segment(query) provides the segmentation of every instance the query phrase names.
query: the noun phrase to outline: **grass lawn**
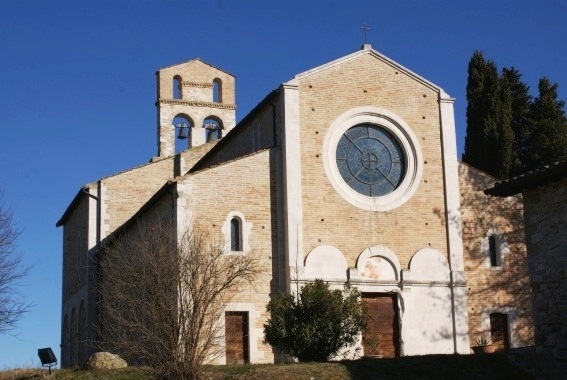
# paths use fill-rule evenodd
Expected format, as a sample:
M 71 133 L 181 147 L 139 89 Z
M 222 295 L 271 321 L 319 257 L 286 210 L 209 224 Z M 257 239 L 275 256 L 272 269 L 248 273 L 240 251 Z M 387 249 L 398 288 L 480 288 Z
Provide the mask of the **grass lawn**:
M 533 379 L 529 375 L 517 368 L 510 365 L 505 355 L 428 355 L 430 356 L 408 357 L 393 359 L 360 359 L 362 360 L 322 363 L 309 363 L 301 364 L 206 366 L 202 379 L 207 380 L 237 379 L 258 380 L 291 380 L 295 379 L 318 380 L 381 379 L 411 380 L 444 379 L 512 379 L 516 380 Z M 128 368 L 123 370 L 103 371 L 89 371 L 76 369 L 66 370 L 53 370 L 50 377 L 47 370 L 27 369 L 0 372 L 0 380 L 30 380 L 34 379 L 77 380 L 107 379 L 112 380 L 155 380 L 155 376 L 149 368 Z

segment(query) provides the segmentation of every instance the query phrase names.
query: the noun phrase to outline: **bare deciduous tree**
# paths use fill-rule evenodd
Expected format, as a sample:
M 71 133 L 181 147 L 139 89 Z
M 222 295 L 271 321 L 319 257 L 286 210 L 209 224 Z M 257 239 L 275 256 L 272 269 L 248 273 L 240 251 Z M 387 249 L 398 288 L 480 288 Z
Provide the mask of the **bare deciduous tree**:
M 27 273 L 29 269 L 21 266 L 22 259 L 21 254 L 16 251 L 16 241 L 21 231 L 16 227 L 11 210 L 5 208 L 2 202 L 3 194 L 0 192 L 0 334 L 6 333 L 13 330 L 23 314 L 29 310 L 30 305 L 24 301 L 17 290 L 20 281 Z
M 100 308 L 102 319 L 101 334 L 104 348 L 113 350 L 135 363 L 147 364 L 155 368 L 167 378 L 184 379 L 197 379 L 202 365 L 224 353 L 224 329 L 220 321 L 228 302 L 243 286 L 252 282 L 259 272 L 259 261 L 250 251 L 245 254 L 227 254 L 222 244 L 205 232 L 193 226 L 180 234 L 176 234 L 174 224 L 162 219 L 155 222 L 136 225 L 109 244 L 100 259 L 101 278 L 99 282 Z

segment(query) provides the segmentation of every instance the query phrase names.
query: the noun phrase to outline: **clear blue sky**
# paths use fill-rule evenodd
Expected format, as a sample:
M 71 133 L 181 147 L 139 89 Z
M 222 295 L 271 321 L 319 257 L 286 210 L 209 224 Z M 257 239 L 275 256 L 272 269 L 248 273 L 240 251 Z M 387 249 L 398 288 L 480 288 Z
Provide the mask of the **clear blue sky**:
M 460 156 L 465 134 L 467 64 L 474 50 L 479 49 L 499 66 L 516 66 L 535 94 L 538 79 L 544 75 L 559 84 L 560 97 L 567 100 L 567 3 L 561 0 L 399 1 L 368 0 L 314 1 L 302 0 L 255 1 L 135 0 L 12 0 L 0 4 L 0 189 L 4 189 L 4 203 L 12 209 L 23 232 L 18 243 L 27 264 L 34 267 L 20 292 L 36 306 L 20 322 L 14 336 L 0 335 L 0 369 L 38 365 L 37 348 L 51 346 L 59 358 L 61 291 L 62 232 L 55 224 L 81 186 L 104 176 L 147 162 L 156 152 L 155 71 L 160 68 L 198 57 L 237 76 L 237 117 L 238 121 L 269 92 L 298 73 L 358 50 L 363 42 L 362 23 L 369 24 L 368 41 L 375 49 L 441 87 L 456 99 L 457 136 Z

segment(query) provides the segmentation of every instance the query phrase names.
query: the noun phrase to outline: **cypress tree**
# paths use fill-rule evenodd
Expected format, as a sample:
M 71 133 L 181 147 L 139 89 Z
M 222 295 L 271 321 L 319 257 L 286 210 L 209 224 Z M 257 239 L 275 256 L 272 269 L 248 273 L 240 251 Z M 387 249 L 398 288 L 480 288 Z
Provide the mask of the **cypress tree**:
M 510 89 L 511 103 L 511 126 L 514 136 L 511 161 L 512 162 L 511 175 L 517 175 L 526 170 L 523 163 L 529 153 L 528 144 L 529 131 L 531 123 L 530 118 L 530 110 L 533 99 L 529 93 L 529 87 L 525 83 L 521 81 L 521 75 L 515 67 L 503 68 L 501 76 L 503 83 Z
M 476 167 L 480 160 L 481 152 L 480 152 L 482 141 L 482 128 L 480 127 L 483 123 L 483 110 L 481 104 L 484 87 L 484 79 L 487 64 L 481 51 L 475 51 L 472 56 L 468 66 L 468 78 L 466 90 L 467 106 L 466 114 L 467 122 L 467 126 L 464 150 L 462 160 Z
M 525 158 L 525 168 L 529 170 L 567 158 L 567 120 L 564 109 L 565 101 L 559 100 L 557 92 L 558 86 L 556 83 L 553 84 L 545 77 L 540 79 L 538 87 L 539 95 L 534 101 L 531 108 L 530 115 L 532 122 L 528 139 L 528 153 Z
M 490 160 L 488 172 L 499 178 L 505 179 L 511 175 L 514 162 L 514 145 L 515 135 L 511 125 L 513 116 L 512 99 L 512 94 L 507 79 L 501 76 L 498 80 L 498 96 L 492 117 L 495 121 L 492 139 L 493 139 L 492 150 L 488 156 Z
M 500 78 L 494 62 L 485 60 L 481 52 L 475 51 L 469 63 L 468 71 L 467 96 L 467 132 L 465 140 L 465 148 L 462 160 L 498 178 L 505 178 L 509 176 L 512 166 L 512 154 L 514 134 L 511 128 L 512 110 L 511 104 L 512 100 L 511 92 L 506 80 Z

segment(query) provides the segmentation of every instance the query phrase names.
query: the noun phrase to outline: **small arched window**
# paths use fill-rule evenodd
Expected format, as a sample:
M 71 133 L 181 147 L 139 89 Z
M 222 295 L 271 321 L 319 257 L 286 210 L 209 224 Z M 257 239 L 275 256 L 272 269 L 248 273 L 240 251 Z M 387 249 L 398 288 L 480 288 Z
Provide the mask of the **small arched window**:
M 242 228 L 240 220 L 238 218 L 234 217 L 235 218 L 232 218 L 230 223 L 231 233 L 231 251 L 242 251 Z
M 224 237 L 224 249 L 226 254 L 243 255 L 250 251 L 250 243 L 249 245 L 250 232 L 252 227 L 252 223 L 246 220 L 245 216 L 240 211 L 231 211 L 226 217 L 222 225 L 221 231 Z
M 217 78 L 213 80 L 213 102 L 218 103 L 222 103 L 222 84 L 221 79 Z
M 173 77 L 173 99 L 182 99 L 182 95 L 181 84 L 182 80 L 180 76 L 178 75 L 177 75 Z

